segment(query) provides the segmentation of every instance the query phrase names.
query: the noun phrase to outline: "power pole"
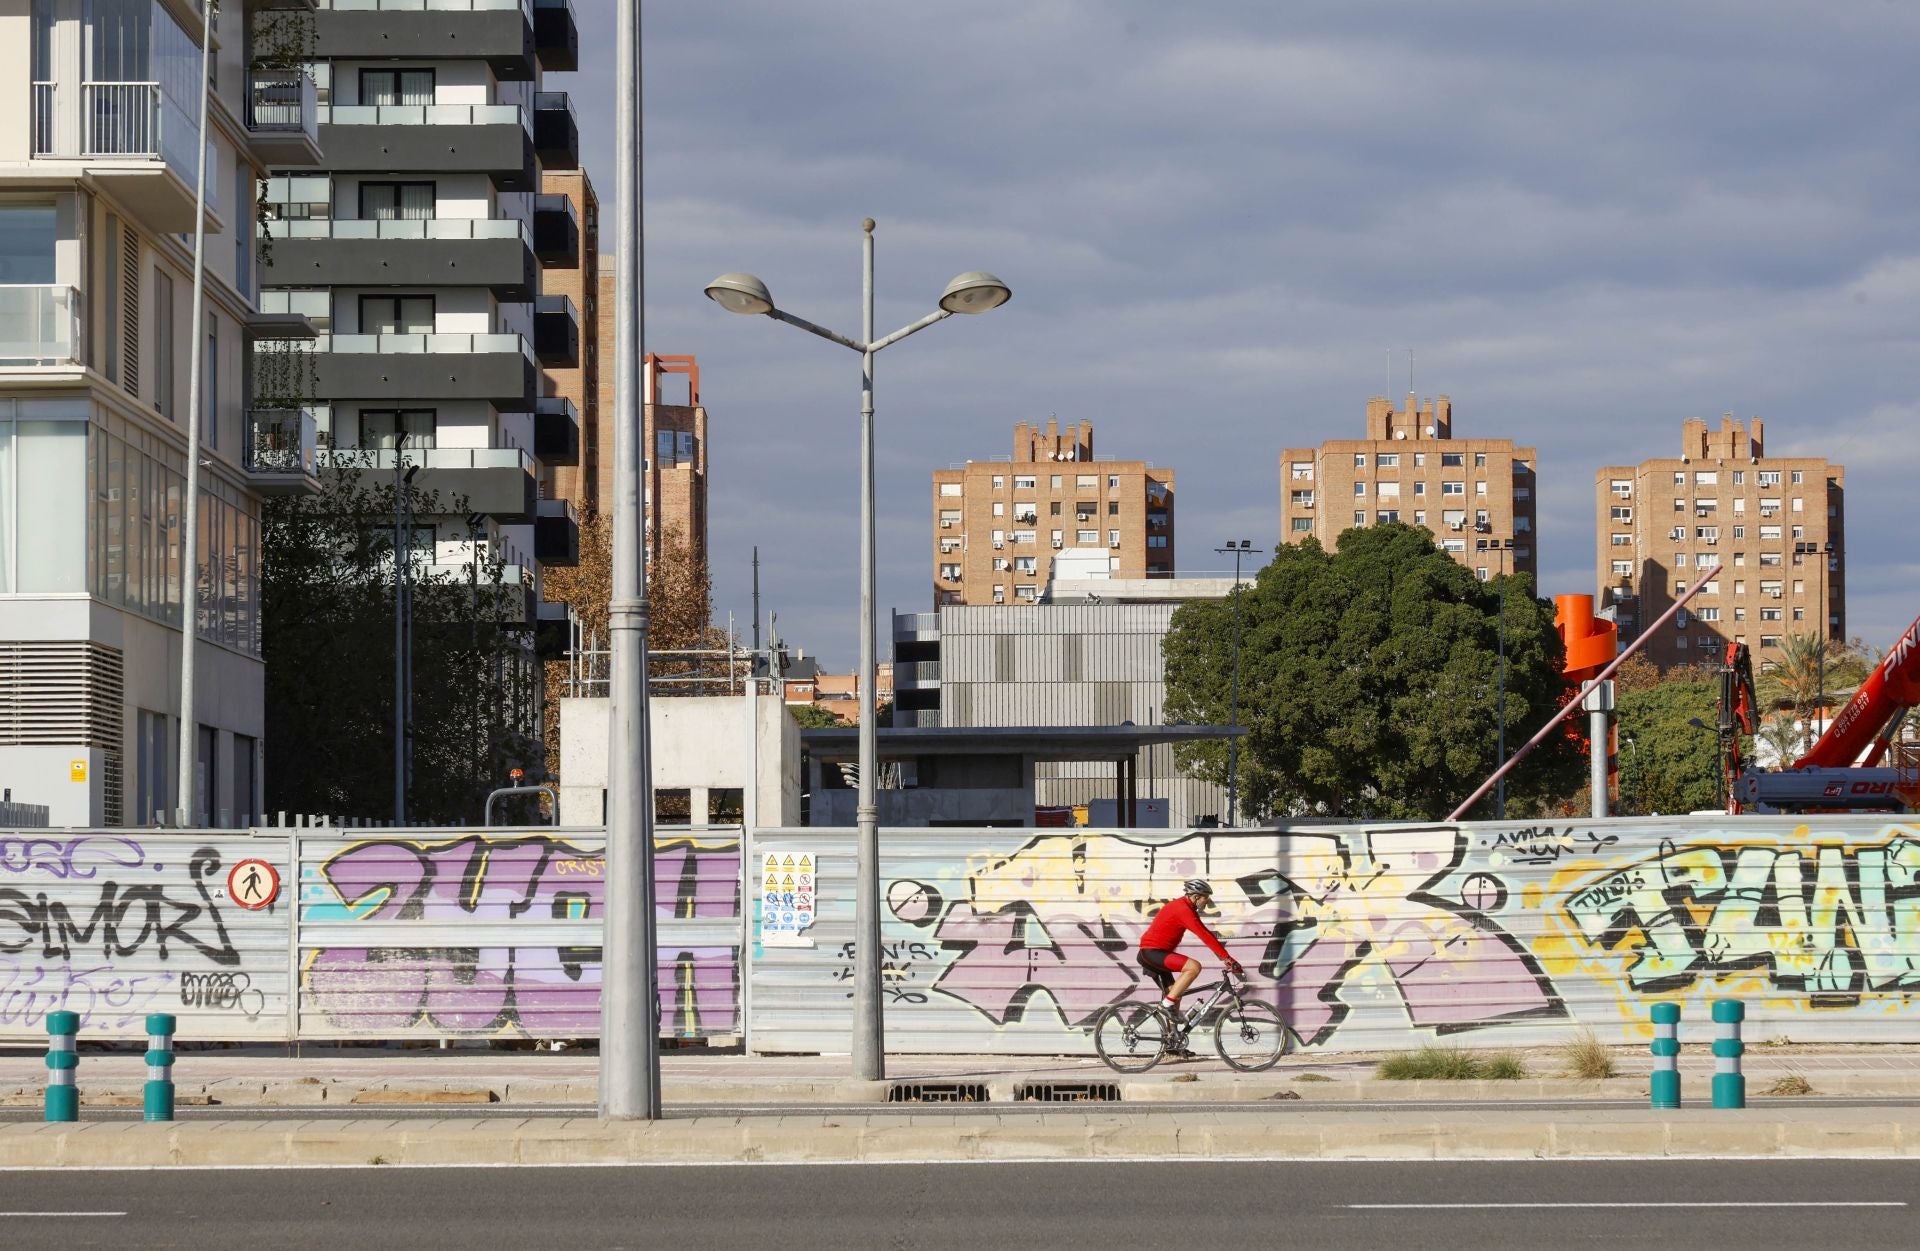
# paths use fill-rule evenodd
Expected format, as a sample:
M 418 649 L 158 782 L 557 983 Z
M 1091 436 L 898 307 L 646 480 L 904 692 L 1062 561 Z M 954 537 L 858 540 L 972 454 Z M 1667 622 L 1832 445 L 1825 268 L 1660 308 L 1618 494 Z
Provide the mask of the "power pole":
M 1241 564 L 1243 557 L 1264 553 L 1264 549 L 1252 549 L 1250 540 L 1230 540 L 1225 547 L 1215 549 L 1217 554 L 1232 554 L 1235 561 L 1233 599 L 1233 618 L 1232 671 L 1230 705 L 1230 726 L 1237 732 L 1229 738 L 1229 766 L 1227 827 L 1237 825 L 1237 763 L 1239 742 L 1237 712 L 1239 680 L 1239 662 L 1241 627 L 1241 609 L 1240 596 Z

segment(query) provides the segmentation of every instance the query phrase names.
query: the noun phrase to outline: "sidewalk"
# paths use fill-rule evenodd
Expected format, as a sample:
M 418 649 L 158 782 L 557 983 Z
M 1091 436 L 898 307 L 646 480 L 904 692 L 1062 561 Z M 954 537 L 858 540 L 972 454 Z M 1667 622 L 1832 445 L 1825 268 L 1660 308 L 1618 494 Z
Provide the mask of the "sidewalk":
M 70 1167 L 391 1165 L 849 1163 L 1053 1160 L 1358 1159 L 1519 1159 L 1673 1157 L 1920 1157 L 1920 1109 L 1820 1108 L 1774 1104 L 1742 1112 L 1573 1109 L 1549 1111 L 1498 1108 L 1466 1115 L 1409 1109 L 1343 1112 L 1291 1103 L 1224 1112 L 1185 1111 L 1170 1115 L 1112 1109 L 1039 1114 L 953 1113 L 706 1116 L 642 1123 L 569 1118 L 205 1121 L 148 1125 L 136 1121 L 0 1125 L 0 1167 Z
M 1087 1093 L 1121 1101 L 1259 1101 L 1290 1092 L 1305 1102 L 1644 1097 L 1651 1059 L 1642 1049 L 1614 1049 L 1617 1077 L 1604 1080 L 1571 1079 L 1557 1050 L 1519 1049 L 1532 1077 L 1501 1082 L 1384 1081 L 1375 1076 L 1380 1055 L 1290 1056 L 1265 1074 L 1237 1074 L 1213 1057 L 1162 1065 L 1141 1076 L 1116 1075 L 1092 1057 L 966 1056 L 896 1056 L 889 1059 L 887 1082 L 853 1080 L 846 1056 L 752 1056 L 670 1049 L 662 1057 L 664 1103 L 671 1107 L 850 1104 L 913 1100 L 913 1084 L 965 1085 L 975 1090 L 922 1090 L 921 1098 L 966 1097 L 966 1101 L 1004 1103 L 1045 1095 L 1033 1086 L 1110 1087 Z M 543 1109 L 595 1105 L 598 1057 L 591 1052 L 540 1053 L 463 1047 L 445 1050 L 307 1045 L 296 1058 L 278 1048 L 182 1049 L 173 1073 L 180 1104 L 243 1107 L 503 1103 Z M 1778 1078 L 1802 1076 L 1816 1095 L 1920 1097 L 1920 1046 L 1794 1046 L 1751 1050 L 1745 1064 L 1750 1096 L 1759 1102 Z M 145 1073 L 140 1049 L 83 1050 L 78 1077 L 84 1106 L 137 1105 Z M 0 1105 L 36 1105 L 42 1099 L 46 1073 L 42 1051 L 0 1048 Z M 1705 1093 L 1714 1063 L 1704 1046 L 1684 1050 L 1680 1065 L 1688 1090 Z

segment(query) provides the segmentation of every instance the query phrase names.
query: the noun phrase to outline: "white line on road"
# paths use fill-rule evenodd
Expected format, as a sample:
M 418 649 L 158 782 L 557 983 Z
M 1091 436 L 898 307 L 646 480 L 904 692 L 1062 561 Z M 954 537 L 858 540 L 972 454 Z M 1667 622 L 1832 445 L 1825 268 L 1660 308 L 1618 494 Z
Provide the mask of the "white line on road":
M 28 1218 L 45 1217 L 68 1218 L 105 1218 L 124 1217 L 128 1213 L 121 1211 L 47 1211 L 43 1212 L 27 1211 L 0 1211 L 0 1218 Z
M 1344 1205 L 1350 1210 L 1473 1210 L 1496 1209 L 1624 1209 L 1647 1208 L 1671 1209 L 1710 1208 L 1868 1208 L 1909 1206 L 1905 1201 L 1700 1201 L 1644 1202 L 1612 1201 L 1605 1202 L 1372 1203 Z

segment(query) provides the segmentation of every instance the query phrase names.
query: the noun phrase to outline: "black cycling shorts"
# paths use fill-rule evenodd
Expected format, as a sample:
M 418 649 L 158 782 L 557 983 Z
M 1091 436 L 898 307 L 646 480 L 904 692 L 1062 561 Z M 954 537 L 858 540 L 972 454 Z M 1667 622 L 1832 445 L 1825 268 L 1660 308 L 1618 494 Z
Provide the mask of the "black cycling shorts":
M 1175 979 L 1175 974 L 1185 967 L 1189 958 L 1175 952 L 1142 948 L 1138 954 L 1138 961 L 1163 992 L 1171 988 Z

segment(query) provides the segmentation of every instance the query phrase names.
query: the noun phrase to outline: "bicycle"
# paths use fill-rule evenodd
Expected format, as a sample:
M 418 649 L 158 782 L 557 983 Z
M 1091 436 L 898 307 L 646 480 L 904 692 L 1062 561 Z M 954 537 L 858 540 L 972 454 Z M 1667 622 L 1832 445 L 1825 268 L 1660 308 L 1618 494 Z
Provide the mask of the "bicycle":
M 1219 980 L 1191 988 L 1189 998 L 1210 991 L 1214 993 L 1196 1007 L 1170 1014 L 1161 1004 L 1130 999 L 1109 1005 L 1096 1016 L 1092 1035 L 1101 1060 L 1116 1072 L 1132 1074 L 1145 1072 L 1171 1053 L 1183 1051 L 1193 1030 L 1225 999 L 1230 1002 L 1218 1008 L 1213 1024 L 1216 1053 L 1232 1068 L 1246 1073 L 1267 1070 L 1289 1049 L 1288 1039 L 1294 1032 L 1271 1004 L 1245 997 L 1246 983 L 1244 976 L 1237 987 L 1230 972 Z

